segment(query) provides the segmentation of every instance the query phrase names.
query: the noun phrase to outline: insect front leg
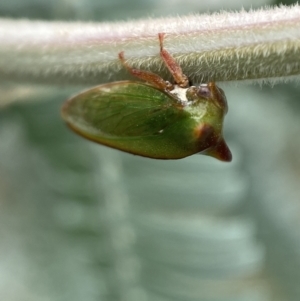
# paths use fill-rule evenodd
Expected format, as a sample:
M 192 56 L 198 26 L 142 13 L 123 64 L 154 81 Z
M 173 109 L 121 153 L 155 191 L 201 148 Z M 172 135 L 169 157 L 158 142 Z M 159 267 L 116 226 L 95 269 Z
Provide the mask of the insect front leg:
M 146 71 L 133 68 L 126 63 L 123 51 L 118 55 L 121 62 L 128 71 L 134 76 L 140 79 L 145 81 L 159 89 L 163 90 L 167 90 L 169 91 L 173 89 L 173 85 L 159 76 L 151 72 Z
M 169 52 L 163 48 L 163 45 L 164 33 L 160 33 L 158 34 L 160 45 L 160 55 L 162 59 L 163 59 L 166 66 L 169 70 L 178 86 L 185 88 L 189 87 L 189 82 L 188 78 L 183 72 L 181 68 Z

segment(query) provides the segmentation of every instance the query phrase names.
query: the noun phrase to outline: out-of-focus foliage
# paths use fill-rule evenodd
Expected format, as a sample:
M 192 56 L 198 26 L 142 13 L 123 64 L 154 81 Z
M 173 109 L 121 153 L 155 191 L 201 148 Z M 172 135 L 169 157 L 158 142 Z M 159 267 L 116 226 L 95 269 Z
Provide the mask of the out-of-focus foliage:
M 281 5 L 292 5 L 298 2 L 297 0 L 281 0 L 283 1 L 278 0 L 274 0 L 274 4 Z
M 134 18 L 139 18 L 147 16 L 152 17 L 191 14 L 217 10 L 222 9 L 239 9 L 243 6 L 245 9 L 258 8 L 272 2 L 269 0 L 230 0 L 225 3 L 221 0 L 206 1 L 200 2 L 197 0 L 176 0 L 162 1 L 158 0 L 148 1 L 141 1 L 129 0 L 125 1 L 117 0 L 106 0 L 102 1 L 94 0 L 53 0 L 49 1 L 43 0 L 2 0 L 0 7 L 0 15 L 6 17 L 19 17 L 35 19 L 45 19 L 84 20 L 91 21 L 128 20 Z

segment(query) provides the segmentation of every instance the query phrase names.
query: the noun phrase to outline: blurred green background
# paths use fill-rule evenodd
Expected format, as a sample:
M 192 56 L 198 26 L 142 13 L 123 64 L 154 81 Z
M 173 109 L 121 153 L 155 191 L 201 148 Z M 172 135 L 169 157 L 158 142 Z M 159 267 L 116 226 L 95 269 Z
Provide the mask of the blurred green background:
M 300 190 L 299 186 L 300 168 L 300 124 L 299 85 L 291 83 L 270 86 L 223 85 L 230 105 L 225 127 L 225 136 L 233 152 L 233 162 L 229 164 L 219 162 L 211 158 L 196 155 L 179 161 L 162 161 L 136 157 L 85 141 L 71 133 L 61 121 L 59 112 L 62 102 L 80 88 L 70 87 L 21 86 L 14 83 L 0 83 L 0 102 L 22 100 L 0 109 L 0 300 L 11 301 L 80 301 L 124 301 L 263 301 L 300 300 Z M 100 1 L 92 0 L 1 0 L 0 5 L 1 17 L 59 20 L 116 21 L 150 16 L 155 17 L 199 13 L 224 9 L 257 8 L 276 3 L 264 0 L 223 1 L 219 0 L 201 2 L 196 0 L 143 1 L 121 0 Z

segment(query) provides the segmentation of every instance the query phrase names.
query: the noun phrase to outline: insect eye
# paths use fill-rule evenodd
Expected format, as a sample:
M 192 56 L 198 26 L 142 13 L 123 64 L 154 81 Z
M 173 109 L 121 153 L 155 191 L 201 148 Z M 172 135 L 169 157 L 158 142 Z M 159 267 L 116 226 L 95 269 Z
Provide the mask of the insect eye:
M 200 95 L 200 97 L 208 99 L 212 97 L 211 91 L 210 90 L 208 86 L 206 85 L 201 85 L 201 87 L 200 85 L 197 93 L 199 97 Z

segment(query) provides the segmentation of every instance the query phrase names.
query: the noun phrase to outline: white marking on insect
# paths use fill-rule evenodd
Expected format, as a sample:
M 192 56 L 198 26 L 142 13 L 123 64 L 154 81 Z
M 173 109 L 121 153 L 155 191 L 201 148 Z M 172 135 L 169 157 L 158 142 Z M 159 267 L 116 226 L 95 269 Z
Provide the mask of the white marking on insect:
M 175 85 L 173 90 L 170 91 L 170 94 L 177 96 L 175 97 L 177 98 L 184 104 L 188 101 L 186 97 L 186 90 L 187 92 L 188 88 L 182 88 L 177 85 Z

